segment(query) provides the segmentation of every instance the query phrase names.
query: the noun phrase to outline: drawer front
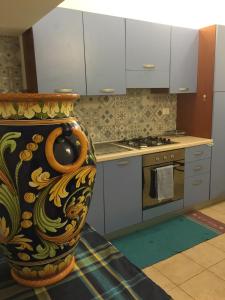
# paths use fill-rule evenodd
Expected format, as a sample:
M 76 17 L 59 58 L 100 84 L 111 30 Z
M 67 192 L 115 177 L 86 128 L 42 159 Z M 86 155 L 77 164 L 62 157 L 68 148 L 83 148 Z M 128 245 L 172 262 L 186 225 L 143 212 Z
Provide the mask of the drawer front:
M 211 156 L 211 146 L 207 145 L 200 145 L 202 146 L 190 147 L 192 148 L 187 148 L 185 152 L 185 162 L 191 162 L 197 160 L 208 158 L 212 157 Z
M 185 164 L 185 177 L 189 177 L 199 175 L 199 174 L 210 173 L 210 164 L 211 160 L 208 158 L 209 159 L 204 159 Z
M 143 221 L 145 221 L 156 218 L 157 217 L 165 215 L 169 213 L 178 211 L 183 209 L 183 199 L 175 201 L 165 204 L 159 206 L 144 210 L 143 213 Z
M 199 175 L 191 177 L 185 179 L 184 199 L 184 207 L 194 206 L 196 204 L 209 200 L 209 193 L 210 175 L 208 172 L 207 174 Z

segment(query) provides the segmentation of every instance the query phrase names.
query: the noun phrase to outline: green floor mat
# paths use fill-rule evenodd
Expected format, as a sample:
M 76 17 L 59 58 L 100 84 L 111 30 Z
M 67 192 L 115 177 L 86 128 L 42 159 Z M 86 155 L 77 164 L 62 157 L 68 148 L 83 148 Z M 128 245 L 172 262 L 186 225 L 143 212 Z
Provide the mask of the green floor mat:
M 112 244 L 118 248 L 130 261 L 140 268 L 143 268 L 149 266 L 194 246 L 195 245 L 219 235 L 217 231 L 206 227 L 191 220 L 184 216 L 180 216 L 150 227 L 146 229 L 140 230 L 117 239 L 111 240 Z

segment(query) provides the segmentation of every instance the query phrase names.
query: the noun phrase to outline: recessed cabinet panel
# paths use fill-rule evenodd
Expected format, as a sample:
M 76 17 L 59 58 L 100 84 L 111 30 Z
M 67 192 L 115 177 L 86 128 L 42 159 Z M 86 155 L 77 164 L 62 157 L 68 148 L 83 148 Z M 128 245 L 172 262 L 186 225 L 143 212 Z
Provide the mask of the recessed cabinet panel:
M 134 224 L 140 223 L 142 220 L 142 157 L 140 156 L 138 157 L 134 157 L 111 161 L 104 163 L 104 190 L 105 212 L 105 229 L 106 233 L 121 229 Z
M 198 30 L 186 28 L 178 27 L 172 27 L 171 40 L 171 54 L 170 77 L 170 93 L 195 93 L 197 86 L 197 75 L 198 53 Z
M 99 163 L 97 165 L 97 169 L 95 183 L 93 193 L 91 199 L 89 210 L 87 218 L 87 222 L 92 226 L 93 226 L 95 230 L 101 234 L 104 234 L 104 209 L 103 188 L 103 164 Z
M 169 75 L 170 53 L 170 37 L 171 27 L 166 25 L 159 24 L 142 21 L 126 19 L 126 72 L 127 88 L 152 88 L 156 87 L 167 88 L 169 87 Z
M 85 53 L 86 65 L 87 95 L 93 95 L 122 94 L 126 94 L 125 77 L 125 20 L 122 18 L 83 12 L 84 30 Z
M 33 30 L 37 78 L 39 92 L 53 92 L 57 89 L 73 89 L 73 91 L 82 95 L 86 95 L 85 71 L 83 33 L 82 12 L 63 8 L 56 8 L 34 25 Z

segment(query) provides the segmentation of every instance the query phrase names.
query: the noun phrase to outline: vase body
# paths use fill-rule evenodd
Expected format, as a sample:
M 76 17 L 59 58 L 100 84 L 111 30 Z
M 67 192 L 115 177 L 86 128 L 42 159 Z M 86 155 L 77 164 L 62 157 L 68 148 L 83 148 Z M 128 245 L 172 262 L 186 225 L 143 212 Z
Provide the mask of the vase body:
M 12 277 L 20 283 L 28 286 L 39 287 L 55 283 L 69 274 L 74 267 L 74 251 L 79 239 L 80 233 L 86 220 L 96 172 L 95 159 L 91 142 L 86 131 L 74 116 L 74 102 L 79 95 L 67 94 L 5 94 L 0 96 L 0 251 L 6 256 L 11 268 Z

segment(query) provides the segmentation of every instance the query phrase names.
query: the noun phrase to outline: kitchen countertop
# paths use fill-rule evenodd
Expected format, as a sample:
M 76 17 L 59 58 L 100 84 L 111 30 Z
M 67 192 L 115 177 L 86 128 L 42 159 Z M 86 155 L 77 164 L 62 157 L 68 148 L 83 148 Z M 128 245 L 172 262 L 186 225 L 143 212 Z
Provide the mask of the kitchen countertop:
M 201 145 L 208 144 L 212 144 L 214 140 L 204 138 L 189 136 L 168 136 L 172 141 L 176 142 L 175 144 L 171 144 L 159 146 L 151 147 L 143 149 L 138 149 L 128 150 L 128 151 L 124 148 L 124 152 L 113 153 L 100 155 L 96 155 L 97 162 L 101 162 L 106 161 L 135 156 L 147 154 L 160 152 L 178 149 L 182 148 L 186 148 Z

